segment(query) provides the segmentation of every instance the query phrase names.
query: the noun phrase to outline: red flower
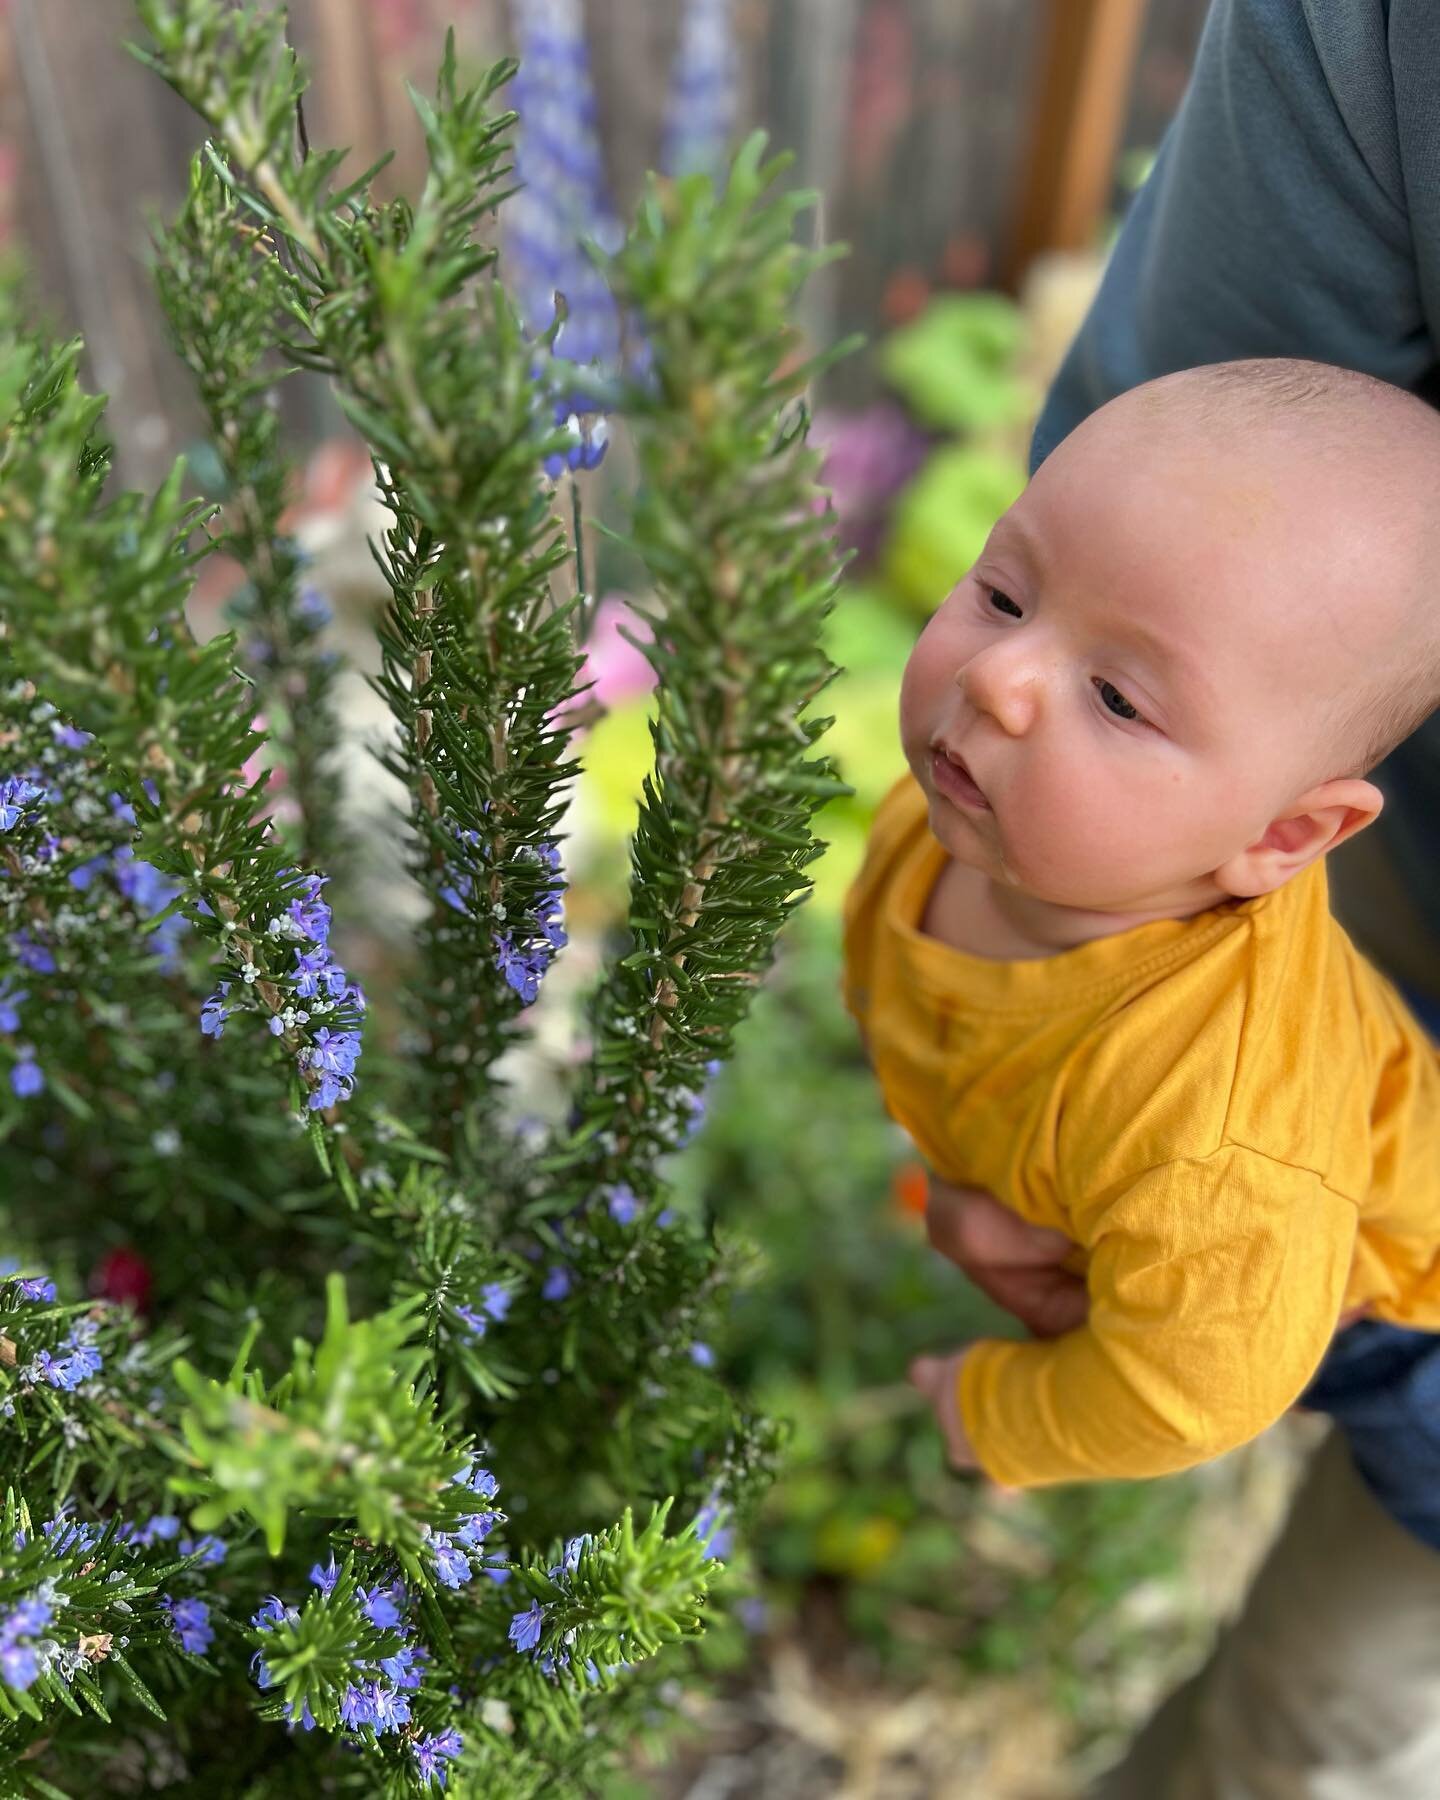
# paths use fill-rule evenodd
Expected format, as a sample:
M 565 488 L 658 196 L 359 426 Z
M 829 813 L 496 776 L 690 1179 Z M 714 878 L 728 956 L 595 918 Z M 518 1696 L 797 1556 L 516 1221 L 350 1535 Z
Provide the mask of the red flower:
M 120 1246 L 106 1254 L 91 1273 L 89 1287 L 91 1294 L 119 1304 L 129 1304 L 138 1314 L 148 1313 L 153 1280 L 150 1264 L 138 1251 L 128 1246 Z

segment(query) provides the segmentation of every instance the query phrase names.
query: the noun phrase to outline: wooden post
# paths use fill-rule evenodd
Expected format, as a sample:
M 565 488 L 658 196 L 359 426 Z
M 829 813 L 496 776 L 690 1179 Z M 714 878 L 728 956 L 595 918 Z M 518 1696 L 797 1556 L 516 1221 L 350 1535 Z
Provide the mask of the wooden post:
M 1042 43 L 1018 201 L 1003 263 L 1003 284 L 1015 292 L 1034 256 L 1052 249 L 1082 249 L 1093 243 L 1108 204 L 1146 0 L 1045 0 L 1041 16 Z

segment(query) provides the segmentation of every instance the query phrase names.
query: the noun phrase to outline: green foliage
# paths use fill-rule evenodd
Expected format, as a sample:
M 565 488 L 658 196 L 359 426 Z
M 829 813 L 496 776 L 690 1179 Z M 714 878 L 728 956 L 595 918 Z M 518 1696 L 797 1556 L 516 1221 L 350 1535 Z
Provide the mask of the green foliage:
M 977 560 L 996 519 L 1019 495 L 1024 486 L 1024 470 L 1013 454 L 976 444 L 945 445 L 933 453 L 897 501 L 883 557 L 884 579 L 907 607 L 927 617 Z
M 707 1130 L 678 1170 L 681 1199 L 701 1215 L 720 1214 L 756 1246 L 761 1274 L 738 1295 L 718 1348 L 740 1384 L 795 1429 L 790 1452 L 750 1536 L 779 1630 L 821 1625 L 837 1604 L 850 1638 L 867 1648 L 896 1686 L 1019 1674 L 1046 1685 L 1055 1704 L 1088 1739 L 1130 1724 L 1125 1679 L 1138 1663 L 1177 1666 L 1196 1646 L 1165 1609 L 1127 1611 L 1129 1601 L 1175 1578 L 1185 1526 L 1199 1492 L 1195 1481 L 1103 1485 L 1005 1497 L 947 1469 L 930 1412 L 902 1377 L 910 1355 L 1019 1329 L 929 1249 L 920 1218 L 897 1204 L 896 1174 L 914 1162 L 909 1140 L 886 1116 L 838 993 L 837 923 L 811 911 L 792 930 L 716 1091 Z
M 363 1321 L 349 1321 L 341 1277 L 331 1276 L 325 1333 L 317 1347 L 298 1340 L 291 1370 L 268 1389 L 257 1375 L 244 1371 L 248 1342 L 227 1382 L 206 1380 L 184 1360 L 174 1365 L 175 1380 L 190 1403 L 184 1418 L 185 1437 L 205 1477 L 177 1480 L 174 1490 L 197 1502 L 190 1516 L 199 1530 L 213 1530 L 246 1513 L 263 1529 L 271 1555 L 282 1553 L 287 1519 L 295 1513 L 354 1519 L 358 1530 L 375 1545 L 395 1545 L 408 1572 L 416 1576 L 423 1531 L 456 1523 L 454 1506 L 437 1519 L 435 1502 L 463 1466 L 437 1422 L 433 1400 L 416 1391 L 428 1374 L 426 1350 L 417 1341 L 416 1301 L 410 1300 Z
M 558 446 L 544 347 L 524 339 L 489 240 L 510 173 L 503 63 L 466 86 L 448 49 L 432 101 L 415 96 L 430 161 L 421 195 L 384 204 L 298 129 L 305 79 L 278 12 L 195 0 L 138 0 L 150 65 L 198 110 L 210 130 L 177 225 L 155 235 L 160 295 L 211 426 L 219 505 L 188 498 L 180 465 L 154 497 L 111 492 L 102 403 L 77 383 L 78 346 L 46 347 L 11 315 L 0 319 L 0 1180 L 7 1235 L 30 1259 L 0 1280 L 0 1482 L 13 1492 L 0 1546 L 0 1790 L 31 1794 L 147 1789 L 260 1797 L 450 1790 L 489 1799 L 590 1791 L 638 1735 L 662 1725 L 720 1569 L 713 1554 L 768 1481 L 779 1435 L 718 1377 L 697 1342 L 725 1308 L 740 1258 L 720 1235 L 674 1219 L 667 1184 L 818 851 L 810 820 L 838 783 L 809 708 L 834 673 L 819 644 L 838 570 L 817 497 L 789 316 L 817 257 L 791 244 L 796 209 L 753 143 L 718 196 L 702 178 L 652 192 L 610 279 L 647 352 L 608 392 L 633 420 L 642 476 L 630 539 L 652 578 L 659 698 L 624 935 L 591 1003 L 593 1050 L 548 1137 L 522 1127 L 498 1066 L 562 937 L 558 844 L 583 605 L 544 461 Z M 290 477 L 270 395 L 293 368 L 322 374 L 369 445 L 391 521 L 375 554 L 389 586 L 377 687 L 392 713 L 403 841 L 423 914 L 412 953 L 375 972 L 375 1007 L 336 959 L 350 912 L 336 774 L 335 672 L 297 549 L 279 529 Z M 219 549 L 245 573 L 228 632 L 201 643 L 184 610 L 201 559 Z M 63 1302 L 122 1250 L 143 1270 L 153 1329 L 114 1301 Z M 266 809 L 266 768 L 283 769 L 296 812 L 280 821 Z
M 881 347 L 879 362 L 882 373 L 916 419 L 925 426 L 956 436 L 983 433 L 1025 418 L 1030 398 L 1016 368 L 1023 329 L 1015 303 L 996 293 L 946 294 L 933 300 L 916 321 L 889 334 Z

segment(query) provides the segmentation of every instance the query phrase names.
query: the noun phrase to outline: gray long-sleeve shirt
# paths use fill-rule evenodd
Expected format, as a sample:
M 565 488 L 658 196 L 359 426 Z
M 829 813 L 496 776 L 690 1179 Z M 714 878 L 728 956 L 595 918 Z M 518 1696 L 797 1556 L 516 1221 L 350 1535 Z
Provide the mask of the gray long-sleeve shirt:
M 1147 181 L 1129 211 L 1094 304 L 1054 383 L 1033 437 L 1032 468 L 1088 413 L 1120 392 L 1165 372 L 1242 356 L 1291 355 L 1354 367 L 1440 400 L 1440 0 L 1214 0 L 1188 90 Z M 1440 943 L 1440 721 L 1433 720 L 1387 761 L 1379 775 L 1388 797 L 1382 824 L 1395 864 Z

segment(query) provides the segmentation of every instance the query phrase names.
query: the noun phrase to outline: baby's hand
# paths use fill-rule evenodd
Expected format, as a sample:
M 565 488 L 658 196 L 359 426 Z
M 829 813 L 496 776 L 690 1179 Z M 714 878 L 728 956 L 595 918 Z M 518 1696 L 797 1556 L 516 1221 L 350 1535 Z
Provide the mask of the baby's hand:
M 1037 1337 L 1057 1337 L 1084 1324 L 1088 1315 L 1088 1297 L 1084 1281 L 1061 1266 L 1074 1245 L 1060 1233 L 1028 1224 L 980 1189 L 957 1187 L 931 1174 L 926 1212 L 927 1233 L 932 1247 L 952 1261 L 994 1302 L 1016 1317 Z
M 909 1381 L 930 1401 L 944 1438 L 948 1459 L 955 1469 L 976 1469 L 978 1465 L 961 1417 L 958 1398 L 958 1379 L 960 1368 L 973 1345 L 944 1357 L 920 1356 L 913 1359 L 908 1370 Z

